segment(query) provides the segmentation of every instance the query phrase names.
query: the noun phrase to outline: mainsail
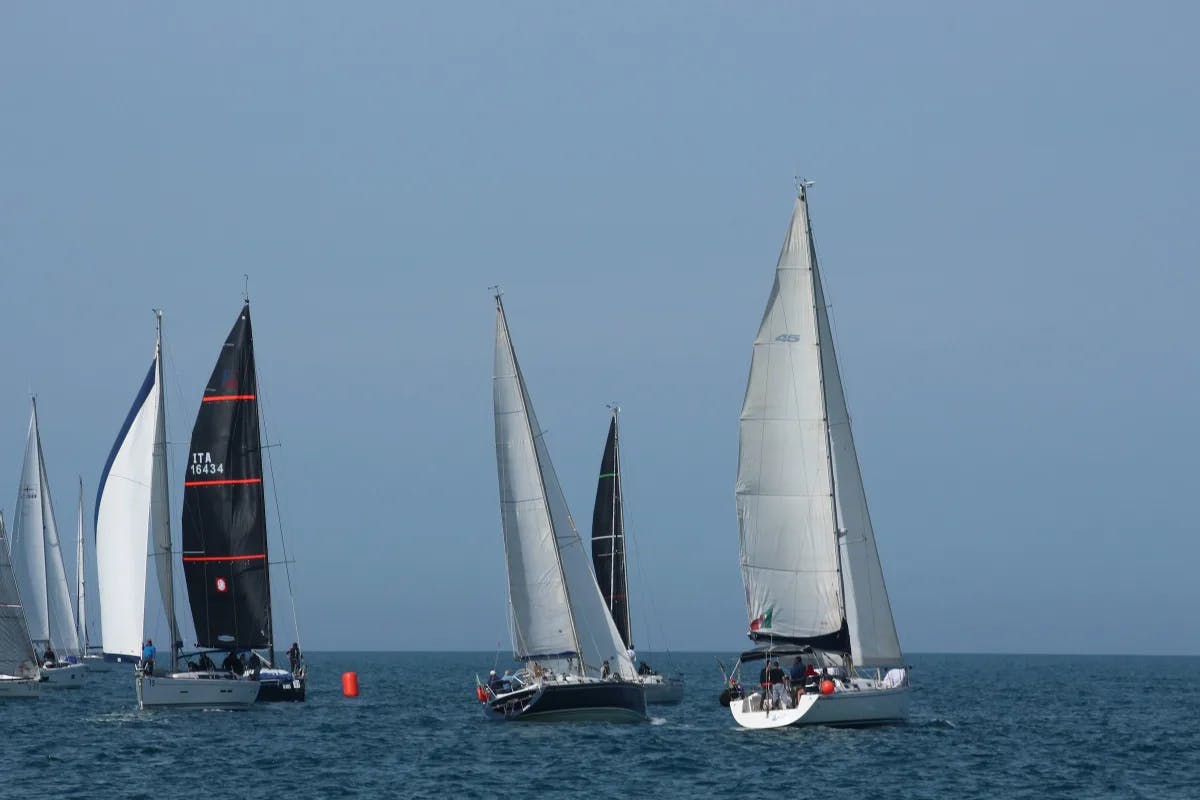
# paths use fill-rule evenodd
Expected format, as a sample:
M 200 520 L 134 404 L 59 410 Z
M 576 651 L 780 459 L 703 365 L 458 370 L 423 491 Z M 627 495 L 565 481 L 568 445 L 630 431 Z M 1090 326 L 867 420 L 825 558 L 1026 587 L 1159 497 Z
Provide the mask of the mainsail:
M 618 436 L 618 409 L 614 407 L 601 463 L 593 514 L 591 543 L 593 564 L 601 593 L 625 646 L 632 647 L 627 584 L 625 543 Z
M 883 666 L 902 662 L 869 516 L 824 299 L 807 210 L 806 189 L 802 184 L 777 267 L 775 281 L 756 340 L 741 420 L 737 499 L 743 574 L 752 639 L 812 645 L 819 649 L 850 654 L 856 663 Z
M 185 482 L 183 509 L 183 564 L 199 646 L 235 649 L 272 646 L 271 609 L 257 388 L 249 303 L 245 304 L 235 321 L 208 382 L 192 432 Z
M 634 669 L 598 588 L 590 562 L 565 501 L 513 349 L 502 304 L 498 295 L 493 385 L 498 479 L 515 653 L 519 659 L 576 663 L 576 671 L 598 676 L 603 660 L 609 660 L 614 671 L 629 678 Z
M 22 597 L 26 598 L 26 612 L 32 638 L 37 643 L 58 648 L 62 655 L 79 653 L 78 638 L 46 473 L 38 424 L 36 400 L 34 400 L 28 433 L 26 450 L 18 496 L 12 541 L 13 557 Z
M 37 656 L 32 644 L 17 585 L 2 513 L 0 513 L 0 675 L 19 677 L 32 677 L 38 675 Z

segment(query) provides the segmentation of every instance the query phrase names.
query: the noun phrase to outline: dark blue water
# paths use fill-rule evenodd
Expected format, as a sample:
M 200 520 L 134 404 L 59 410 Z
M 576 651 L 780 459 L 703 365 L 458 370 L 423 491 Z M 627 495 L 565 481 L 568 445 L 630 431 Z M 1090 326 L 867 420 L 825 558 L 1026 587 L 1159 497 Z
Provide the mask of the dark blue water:
M 260 706 L 247 712 L 137 711 L 131 674 L 124 668 L 92 673 L 83 691 L 46 692 L 36 701 L 0 701 L 0 797 L 134 798 L 335 797 L 674 797 L 1039 798 L 1200 798 L 1200 658 L 915 655 L 913 715 L 906 725 L 864 730 L 802 729 L 744 732 L 716 702 L 721 679 L 713 655 L 675 654 L 672 660 L 688 679 L 688 695 L 682 706 L 652 706 L 653 721 L 647 725 L 494 723 L 484 721 L 473 692 L 474 674 L 492 668 L 494 654 L 401 653 L 329 654 L 310 654 L 309 702 Z M 340 696 L 340 673 L 358 671 L 362 696 L 352 700 Z M 657 666 L 668 666 L 667 658 L 647 656 Z

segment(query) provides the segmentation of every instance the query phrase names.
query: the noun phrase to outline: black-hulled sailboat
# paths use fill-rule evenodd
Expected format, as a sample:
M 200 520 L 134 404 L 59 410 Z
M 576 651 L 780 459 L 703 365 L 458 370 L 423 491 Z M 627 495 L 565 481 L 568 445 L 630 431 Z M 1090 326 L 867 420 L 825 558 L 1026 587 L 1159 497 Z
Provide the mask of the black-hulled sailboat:
M 272 611 L 258 398 L 250 309 L 246 300 L 224 344 L 201 401 L 192 434 L 185 479 L 182 534 L 184 571 L 196 632 L 202 663 L 207 664 L 209 652 L 225 653 L 223 664 L 235 672 L 243 668 L 261 683 L 258 701 L 304 700 L 307 672 L 295 646 L 288 670 L 277 667 Z
M 645 721 L 645 695 L 602 598 L 581 539 L 571 517 L 515 356 L 500 296 L 497 291 L 493 387 L 495 437 L 510 616 L 515 658 L 526 666 L 514 675 L 493 679 L 476 690 L 488 718 L 507 720 L 578 720 Z
M 614 404 L 599 474 L 592 523 L 592 557 L 597 583 L 632 663 L 636 655 L 632 636 L 627 579 L 625 533 L 619 450 L 618 420 L 620 408 Z M 645 686 L 646 703 L 672 704 L 681 702 L 684 694 L 683 677 L 666 676 L 655 671 L 643 660 L 637 671 L 639 681 Z

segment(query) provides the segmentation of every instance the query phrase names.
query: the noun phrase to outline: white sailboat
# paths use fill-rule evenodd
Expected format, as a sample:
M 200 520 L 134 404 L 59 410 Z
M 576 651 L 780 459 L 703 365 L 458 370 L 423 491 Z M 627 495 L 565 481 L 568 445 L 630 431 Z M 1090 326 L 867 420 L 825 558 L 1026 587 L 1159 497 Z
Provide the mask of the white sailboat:
M 147 560 L 153 560 L 170 639 L 153 666 L 140 662 L 134 678 L 140 708 L 165 707 L 232 709 L 251 707 L 258 695 L 259 683 L 216 672 L 177 672 L 181 643 L 174 605 L 173 553 L 169 517 L 165 406 L 163 394 L 161 312 L 156 312 L 157 330 L 154 360 L 114 444 L 100 479 L 96 504 L 97 569 L 101 609 L 103 647 L 106 658 L 138 660 L 143 652 L 147 595 Z
M 540 429 L 513 348 L 498 291 L 493 383 L 496 449 L 514 655 L 527 666 L 511 678 L 494 679 L 477 691 L 487 716 L 492 719 L 645 721 L 646 717 L 645 689 L 634 680 L 634 669 L 597 585 L 588 554 L 571 517 Z
M 0 699 L 11 698 L 33 698 L 38 696 L 41 681 L 37 655 L 30 638 L 13 568 L 3 514 L 0 512 Z
M 736 492 L 742 571 L 749 617 L 749 635 L 759 646 L 741 656 L 738 663 L 765 662 L 757 690 L 734 692 L 728 704 L 736 723 L 747 728 L 772 728 L 803 724 L 862 725 L 900 721 L 907 716 L 910 690 L 875 542 L 824 299 L 807 206 L 807 184 L 802 181 L 776 271 L 775 282 L 757 335 L 740 423 L 740 446 Z M 810 674 L 809 681 L 796 681 L 789 692 L 771 678 L 772 661 L 784 659 L 779 668 L 795 667 Z
M 42 669 L 48 688 L 78 688 L 83 684 L 86 670 L 79 658 L 81 654 L 59 537 L 54 515 L 41 443 L 36 402 L 34 397 L 11 541 L 11 554 L 21 596 L 25 601 L 26 618 L 35 648 L 43 648 Z

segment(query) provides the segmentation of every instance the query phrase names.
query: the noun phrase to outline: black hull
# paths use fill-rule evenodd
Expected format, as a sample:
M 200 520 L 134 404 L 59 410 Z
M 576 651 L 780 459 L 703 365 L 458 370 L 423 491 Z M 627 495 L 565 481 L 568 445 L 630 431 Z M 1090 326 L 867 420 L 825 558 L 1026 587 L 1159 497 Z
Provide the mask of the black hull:
M 647 719 L 645 692 L 639 684 L 612 681 L 607 682 L 557 683 L 544 685 L 538 689 L 502 695 L 488 703 L 487 715 L 494 719 L 529 721 L 588 721 L 641 722 Z
M 301 678 L 297 680 L 285 679 L 260 680 L 260 690 L 256 702 L 301 702 L 305 700 L 306 688 L 306 678 Z

